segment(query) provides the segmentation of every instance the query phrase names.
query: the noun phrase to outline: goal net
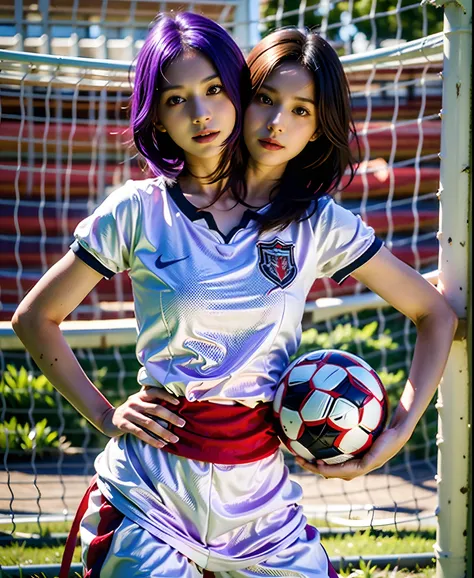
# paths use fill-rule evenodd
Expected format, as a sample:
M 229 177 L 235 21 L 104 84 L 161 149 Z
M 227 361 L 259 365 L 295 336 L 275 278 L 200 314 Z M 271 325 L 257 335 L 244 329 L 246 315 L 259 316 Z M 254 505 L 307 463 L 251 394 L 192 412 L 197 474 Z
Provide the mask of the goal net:
M 140 47 L 153 14 L 147 2 L 104 2 L 93 13 L 79 2 L 50 7 L 47 17 L 33 18 L 31 7 L 22 6 L 22 17 L 0 28 L 0 243 L 0 374 L 0 451 L 3 455 L 0 476 L 0 523 L 11 529 L 20 523 L 70 519 L 93 471 L 93 461 L 107 440 L 86 424 L 40 374 L 13 334 L 8 323 L 19 302 L 42 274 L 68 250 L 75 226 L 125 180 L 144 177 L 130 142 L 127 111 L 130 94 L 129 66 Z M 393 253 L 436 283 L 439 161 L 441 123 L 442 57 L 441 10 L 404 1 L 338 2 L 302 0 L 263 0 L 257 8 L 239 0 L 224 2 L 210 1 L 190 4 L 190 9 L 212 15 L 240 39 L 244 51 L 270 30 L 283 25 L 314 26 L 331 41 L 340 54 L 351 85 L 353 109 L 361 144 L 362 161 L 352 185 L 336 193 L 336 200 L 359 215 L 373 227 Z M 304 486 L 307 515 L 330 532 L 345 528 L 434 526 L 437 412 L 432 404 L 405 449 L 382 469 L 350 483 L 317 479 L 298 468 L 289 454 L 286 459 L 292 475 Z M 316 348 L 346 349 L 360 355 L 378 371 L 394 401 L 405 381 L 414 347 L 415 326 L 351 278 L 340 287 L 329 280 L 316 281 L 309 294 L 303 323 L 304 333 L 299 353 Z M 135 332 L 130 279 L 121 273 L 109 281 L 102 280 L 62 326 L 84 370 L 114 404 L 136 390 L 137 363 L 134 351 Z

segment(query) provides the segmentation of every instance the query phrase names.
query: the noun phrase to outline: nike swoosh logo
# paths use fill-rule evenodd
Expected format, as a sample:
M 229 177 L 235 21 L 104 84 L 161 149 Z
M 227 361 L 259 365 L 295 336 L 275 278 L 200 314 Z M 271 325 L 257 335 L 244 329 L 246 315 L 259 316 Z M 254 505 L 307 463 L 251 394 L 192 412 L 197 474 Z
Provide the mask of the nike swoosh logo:
M 156 260 L 155 264 L 158 269 L 162 269 L 167 267 L 171 265 L 184 260 L 188 258 L 190 256 L 188 256 L 178 259 L 168 261 L 164 261 L 162 260 L 162 256 L 160 255 Z

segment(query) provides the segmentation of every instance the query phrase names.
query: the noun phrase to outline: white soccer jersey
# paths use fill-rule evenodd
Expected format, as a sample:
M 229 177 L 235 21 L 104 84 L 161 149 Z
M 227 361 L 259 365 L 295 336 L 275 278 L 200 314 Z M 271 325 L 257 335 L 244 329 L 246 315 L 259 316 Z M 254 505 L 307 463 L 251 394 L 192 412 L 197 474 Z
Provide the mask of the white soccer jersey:
M 316 278 L 331 277 L 339 283 L 374 255 L 382 245 L 371 227 L 326 195 L 318 201 L 317 210 L 310 219 L 290 225 L 282 231 L 259 233 L 251 210 L 246 211 L 240 224 L 227 235 L 221 235 L 210 212 L 197 210 L 184 196 L 178 185 L 167 186 L 162 178 L 129 182 L 114 192 L 87 218 L 76 227 L 73 248 L 78 257 L 108 278 L 127 269 L 132 282 L 138 331 L 136 353 L 141 366 L 137 379 L 141 385 L 163 386 L 172 393 L 192 401 L 205 400 L 220 403 L 241 403 L 253 408 L 258 402 L 272 402 L 278 380 L 299 345 L 302 318 L 307 295 Z

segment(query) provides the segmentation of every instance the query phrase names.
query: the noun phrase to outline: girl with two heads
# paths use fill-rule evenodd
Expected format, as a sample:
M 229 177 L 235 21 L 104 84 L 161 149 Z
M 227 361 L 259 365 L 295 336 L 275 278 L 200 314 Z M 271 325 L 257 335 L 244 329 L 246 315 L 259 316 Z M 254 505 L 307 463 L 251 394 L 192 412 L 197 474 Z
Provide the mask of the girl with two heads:
M 456 317 L 442 296 L 417 273 L 396 259 L 359 218 L 335 203 L 329 195 L 339 184 L 347 168 L 354 174 L 349 140 L 354 131 L 350 113 L 348 85 L 335 51 L 315 33 L 288 29 L 270 34 L 251 51 L 247 64 L 234 42 L 220 26 L 201 16 L 186 13 L 158 19 L 138 56 L 131 119 L 135 143 L 155 177 L 128 183 L 111 194 L 92 214 L 78 225 L 71 251 L 49 270 L 21 303 L 13 319 L 13 327 L 47 378 L 95 427 L 112 438 L 95 462 L 97 474 L 77 513 L 87 575 L 120 578 L 171 576 L 183 578 L 210 575 L 237 578 L 278 575 L 318 578 L 336 575 L 321 544 L 317 530 L 307 524 L 300 505 L 301 487 L 290 479 L 271 420 L 271 405 L 278 380 L 298 348 L 306 296 L 316 278 L 330 277 L 341 283 L 351 274 L 415 322 L 418 332 L 410 375 L 390 425 L 362 459 L 331 466 L 301 462 L 307 469 L 328 477 L 353 478 L 381 466 L 403 447 L 427 406 L 440 380 L 456 324 Z M 116 409 L 101 395 L 81 369 L 58 326 L 101 279 L 126 270 L 132 280 L 137 326 L 138 390 Z

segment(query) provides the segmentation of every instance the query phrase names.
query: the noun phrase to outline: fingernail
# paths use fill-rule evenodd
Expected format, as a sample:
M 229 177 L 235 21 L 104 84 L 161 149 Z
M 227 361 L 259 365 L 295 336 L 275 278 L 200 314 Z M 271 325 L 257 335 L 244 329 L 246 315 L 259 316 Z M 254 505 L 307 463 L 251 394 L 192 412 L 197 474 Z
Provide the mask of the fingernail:
M 174 436 L 170 436 L 170 441 L 173 443 L 175 443 L 179 441 L 179 438 L 178 437 L 173 435 Z
M 183 427 L 185 426 L 186 422 L 184 420 L 180 419 L 179 421 L 178 419 L 177 425 L 182 428 Z
M 180 403 L 178 399 L 174 398 L 173 397 L 171 403 L 175 405 L 179 405 L 179 403 Z

